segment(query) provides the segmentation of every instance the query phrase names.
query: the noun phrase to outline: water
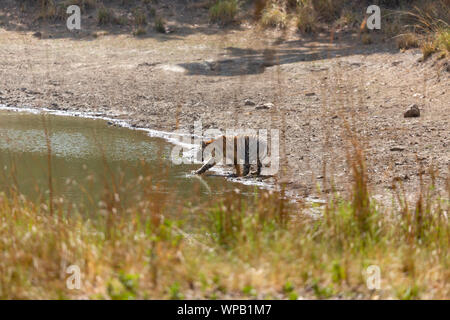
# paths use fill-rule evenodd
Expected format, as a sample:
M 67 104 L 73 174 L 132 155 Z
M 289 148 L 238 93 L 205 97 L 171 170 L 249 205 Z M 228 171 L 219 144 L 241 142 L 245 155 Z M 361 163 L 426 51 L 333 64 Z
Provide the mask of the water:
M 49 195 L 49 174 L 47 141 L 44 128 L 47 128 L 51 149 L 50 163 L 54 194 L 53 198 L 86 211 L 96 207 L 105 200 L 106 189 L 110 189 L 119 196 L 121 205 L 125 207 L 144 197 L 168 200 L 169 211 L 188 206 L 196 206 L 222 195 L 238 189 L 242 197 L 252 197 L 255 191 L 255 186 L 248 186 L 225 180 L 223 177 L 211 175 L 200 178 L 190 175 L 191 170 L 197 169 L 199 165 L 176 165 L 171 162 L 170 155 L 173 145 L 162 139 L 149 137 L 145 132 L 107 125 L 107 121 L 75 117 L 22 113 L 0 110 L 0 191 L 7 192 L 15 189 L 32 201 L 45 201 Z M 136 183 L 148 175 L 152 179 L 145 184 Z

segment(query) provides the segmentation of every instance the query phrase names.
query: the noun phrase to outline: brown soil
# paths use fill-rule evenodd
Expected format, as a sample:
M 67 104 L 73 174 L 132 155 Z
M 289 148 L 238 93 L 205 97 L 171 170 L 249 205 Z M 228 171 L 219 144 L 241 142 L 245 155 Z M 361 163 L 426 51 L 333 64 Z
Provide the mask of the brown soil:
M 339 192 L 345 190 L 349 180 L 349 170 L 346 161 L 349 148 L 347 127 L 354 133 L 365 150 L 370 184 L 376 194 L 390 196 L 393 182 L 400 182 L 412 196 L 418 191 L 420 171 L 433 167 L 438 170 L 437 185 L 442 190 L 448 182 L 450 159 L 450 109 L 448 60 L 435 57 L 420 63 L 421 51 L 413 50 L 402 53 L 381 35 L 373 34 L 373 44 L 363 45 L 358 35 L 343 31 L 338 33 L 331 44 L 329 34 L 325 33 L 312 37 L 306 37 L 294 32 L 263 31 L 248 23 L 224 29 L 206 24 L 207 11 L 187 8 L 183 18 L 169 13 L 176 10 L 161 0 L 157 11 L 167 17 L 170 33 L 161 34 L 151 30 L 142 38 L 132 37 L 130 26 L 120 27 L 108 26 L 101 30 L 96 26 L 95 17 L 83 15 L 82 30 L 76 33 L 67 32 L 63 22 L 54 24 L 23 24 L 20 16 L 7 13 L 7 6 L 0 13 L 0 104 L 15 106 L 90 112 L 128 120 L 135 126 L 171 131 L 178 127 L 192 130 L 195 120 L 201 120 L 204 128 L 225 128 L 281 129 L 283 139 L 281 148 L 283 167 L 277 180 L 302 196 L 316 193 L 318 185 L 327 192 L 332 183 Z M 411 103 L 419 106 L 421 114 L 419 118 L 403 118 Z M 190 10 L 197 10 L 195 23 L 188 19 Z M 272 108 L 257 108 L 264 103 L 274 103 Z M 247 98 L 256 105 L 246 105 Z

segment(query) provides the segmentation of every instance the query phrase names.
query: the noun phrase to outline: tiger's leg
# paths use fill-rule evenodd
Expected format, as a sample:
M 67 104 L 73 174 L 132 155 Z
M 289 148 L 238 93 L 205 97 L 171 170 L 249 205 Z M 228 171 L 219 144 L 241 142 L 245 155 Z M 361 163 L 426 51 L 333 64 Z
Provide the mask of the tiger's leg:
M 257 163 L 257 169 L 256 173 L 259 177 L 261 174 L 262 164 L 260 160 L 258 158 Z
M 247 135 L 245 138 L 245 152 L 244 161 L 243 172 L 243 176 L 247 176 L 249 174 L 250 170 L 250 166 L 249 151 L 250 147 L 249 142 L 249 138 Z
M 239 176 L 237 177 L 241 176 L 241 171 L 240 166 L 239 164 L 235 164 L 234 167 L 236 172 L 236 176 Z
M 238 137 L 236 136 L 234 137 L 233 152 L 233 162 L 236 174 L 237 177 L 241 176 L 241 172 L 240 167 L 238 163 L 238 151 L 237 147 L 238 141 Z
M 215 159 L 213 158 L 212 157 L 209 161 L 204 164 L 203 165 L 201 168 L 194 172 L 197 174 L 202 174 L 211 168 L 215 166 Z
M 249 174 L 250 170 L 250 164 L 244 164 L 243 172 L 243 176 L 247 176 Z

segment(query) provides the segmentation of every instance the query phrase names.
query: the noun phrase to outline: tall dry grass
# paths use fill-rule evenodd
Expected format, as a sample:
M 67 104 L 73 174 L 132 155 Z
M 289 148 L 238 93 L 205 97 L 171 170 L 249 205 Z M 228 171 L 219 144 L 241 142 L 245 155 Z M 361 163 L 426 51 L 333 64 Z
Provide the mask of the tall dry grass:
M 412 207 L 402 193 L 400 183 L 395 186 L 396 207 L 386 208 L 372 199 L 368 183 L 363 150 L 355 136 L 351 137 L 347 154 L 353 189 L 348 197 L 336 194 L 329 198 L 324 207 L 305 203 L 300 207 L 291 203 L 279 192 L 260 191 L 251 202 L 243 201 L 240 195 L 232 192 L 201 207 L 181 207 L 182 214 L 198 216 L 194 224 L 187 224 L 184 218 L 169 219 L 164 211 L 171 203 L 170 196 L 163 198 L 150 191 L 128 207 L 120 206 L 120 193 L 114 183 L 105 185 L 104 203 L 96 215 L 87 215 L 82 212 L 61 213 L 62 206 L 59 202 L 53 210 L 45 203 L 31 203 L 17 193 L 0 194 L 0 297 L 4 299 L 31 298 L 65 299 L 74 298 L 108 299 L 161 298 L 165 299 L 196 298 L 272 298 L 295 299 L 299 297 L 318 298 L 394 298 L 405 299 L 428 298 L 444 299 L 449 297 L 449 247 L 448 198 L 434 191 L 432 178 L 430 185 L 421 184 L 415 203 Z M 367 288 L 365 275 L 368 265 L 378 265 L 381 270 L 381 291 L 372 291 Z M 82 271 L 81 290 L 69 290 L 66 285 L 66 268 L 73 264 L 78 265 Z M 158 187 L 148 172 L 138 183 L 144 190 Z M 322 214 L 313 216 L 306 213 L 311 209 L 318 210 Z
M 450 4 L 445 0 L 418 2 L 411 9 L 407 10 L 405 9 L 394 12 L 402 17 L 403 25 L 400 29 L 404 32 L 399 35 L 400 39 L 398 47 L 407 49 L 410 47 L 420 47 L 423 53 L 424 61 L 434 53 L 439 51 L 448 56 L 450 45 Z M 406 41 L 401 40 L 406 38 Z

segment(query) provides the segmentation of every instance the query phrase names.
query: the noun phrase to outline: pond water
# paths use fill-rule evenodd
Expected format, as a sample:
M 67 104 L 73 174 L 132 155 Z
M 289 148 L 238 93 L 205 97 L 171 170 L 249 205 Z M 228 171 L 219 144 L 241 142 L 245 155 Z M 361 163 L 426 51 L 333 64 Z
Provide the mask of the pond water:
M 103 200 L 106 189 L 115 190 L 120 196 L 121 205 L 126 206 L 142 196 L 156 198 L 170 199 L 169 206 L 175 208 L 198 205 L 224 194 L 238 189 L 242 197 L 252 197 L 256 191 L 254 186 L 244 185 L 229 181 L 219 176 L 194 177 L 189 173 L 199 165 L 176 165 L 171 162 L 170 155 L 173 145 L 160 138 L 154 138 L 142 131 L 109 125 L 103 120 L 64 116 L 26 113 L 0 110 L 0 191 L 9 192 L 13 189 L 18 191 L 32 201 L 45 201 L 49 196 L 49 162 L 52 178 L 53 198 L 85 210 L 95 207 Z M 138 182 L 144 177 L 152 177 L 144 184 Z M 44 127 L 48 133 L 46 137 Z

